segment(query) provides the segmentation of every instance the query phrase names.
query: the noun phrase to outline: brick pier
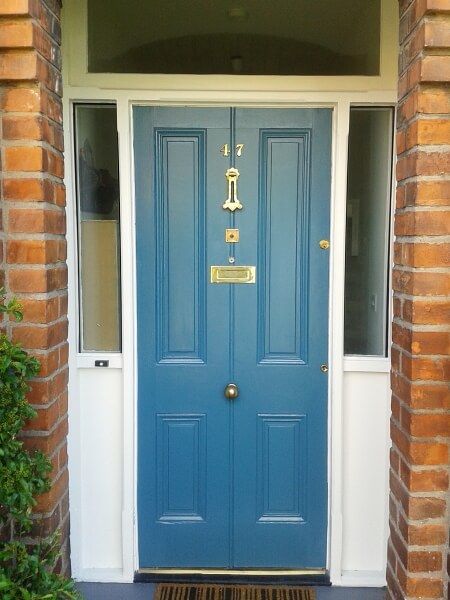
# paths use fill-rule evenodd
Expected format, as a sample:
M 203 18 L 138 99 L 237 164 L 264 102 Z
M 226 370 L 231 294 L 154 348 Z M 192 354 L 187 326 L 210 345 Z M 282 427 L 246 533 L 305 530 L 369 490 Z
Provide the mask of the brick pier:
M 450 73 L 450 2 L 446 0 L 400 0 L 400 62 L 397 134 L 397 189 L 393 283 L 394 301 L 392 362 L 391 474 L 390 539 L 388 554 L 388 599 L 423 599 L 448 599 L 450 393 L 449 389 L 450 311 Z
M 26 443 L 31 448 L 40 448 L 51 457 L 53 486 L 50 492 L 40 497 L 36 510 L 35 536 L 62 528 L 63 558 L 59 568 L 65 572 L 68 568 L 68 538 L 69 516 L 67 455 L 66 447 L 67 419 L 68 346 L 67 339 L 67 282 L 65 224 L 65 205 L 62 112 L 61 98 L 62 88 L 60 56 L 60 0 L 2 0 L 0 4 L 0 128 L 2 226 L 0 230 L 0 256 L 2 260 L 2 279 L 7 291 L 18 296 L 24 305 L 24 322 L 6 325 L 14 340 L 21 343 L 42 361 L 39 376 L 33 384 L 30 400 L 39 415 L 25 428 Z

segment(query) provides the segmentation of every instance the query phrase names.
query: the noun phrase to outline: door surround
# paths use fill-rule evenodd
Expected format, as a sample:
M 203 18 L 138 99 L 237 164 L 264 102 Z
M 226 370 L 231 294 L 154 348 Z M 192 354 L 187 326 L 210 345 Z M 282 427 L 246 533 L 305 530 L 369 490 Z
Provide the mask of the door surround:
M 382 45 L 382 76 L 371 78 L 306 78 L 255 78 L 243 90 L 234 83 L 231 91 L 229 77 L 191 80 L 173 78 L 172 89 L 163 89 L 161 83 L 144 76 L 91 76 L 85 73 L 83 58 L 85 51 L 85 16 L 86 0 L 68 1 L 64 5 L 65 18 L 63 37 L 68 43 L 63 49 L 65 53 L 65 94 L 63 99 L 65 123 L 66 149 L 71 147 L 71 104 L 76 101 L 113 102 L 117 103 L 118 117 L 121 197 L 127 200 L 122 205 L 122 272 L 124 319 L 123 355 L 110 357 L 110 363 L 122 373 L 121 393 L 127 398 L 119 424 L 122 432 L 123 454 L 123 470 L 118 474 L 123 498 L 121 526 L 120 567 L 106 569 L 101 577 L 105 580 L 132 581 L 136 566 L 135 535 L 135 401 L 135 327 L 133 323 L 135 311 L 134 243 L 134 219 L 131 148 L 130 117 L 132 105 L 250 106 L 261 107 L 333 107 L 331 224 L 330 275 L 330 374 L 329 447 L 330 517 L 328 549 L 330 578 L 335 585 L 344 582 L 342 544 L 348 534 L 342 515 L 344 486 L 348 486 L 343 467 L 344 438 L 342 428 L 344 375 L 347 370 L 382 373 L 389 372 L 389 360 L 372 359 L 359 361 L 350 361 L 342 357 L 343 331 L 341 316 L 343 311 L 346 163 L 349 105 L 397 105 L 397 78 L 391 57 L 397 53 L 397 7 L 388 0 L 383 0 Z M 81 562 L 83 553 L 80 515 L 75 511 L 72 515 L 73 570 L 85 578 L 98 576 L 99 570 L 92 571 Z M 73 374 L 92 367 L 92 356 L 76 355 L 76 332 L 74 325 L 77 313 L 76 299 L 72 295 L 70 302 L 71 367 Z M 83 439 L 82 416 L 78 407 L 73 406 L 71 415 L 72 473 L 79 473 L 80 463 L 77 457 Z M 71 483 L 71 496 L 75 505 L 82 506 L 79 476 L 74 476 Z M 68 197 L 74 197 L 74 178 L 72 163 L 66 161 Z M 75 248 L 75 219 L 68 211 L 68 234 L 69 248 Z M 79 375 L 72 377 L 69 384 L 72 397 L 77 397 Z M 383 585 L 384 569 L 374 574 L 376 585 Z M 73 267 L 69 272 L 71 287 L 76 290 L 77 280 Z M 130 401 L 130 389 L 134 397 Z
M 347 138 L 349 127 L 349 112 L 350 102 L 346 94 L 337 94 L 338 99 L 331 101 L 327 97 L 337 95 L 326 93 L 323 101 L 284 101 L 279 98 L 265 101 L 259 93 L 251 94 L 244 93 L 248 100 L 230 104 L 236 108 L 284 109 L 289 108 L 324 108 L 332 110 L 331 151 L 332 157 L 330 201 L 330 240 L 328 318 L 328 352 L 330 372 L 328 388 L 328 500 L 327 569 L 310 571 L 303 569 L 291 571 L 293 581 L 318 576 L 322 582 L 333 578 L 333 553 L 339 555 L 341 550 L 332 543 L 332 536 L 339 540 L 342 533 L 340 487 L 332 482 L 336 476 L 342 478 L 341 459 L 343 442 L 341 430 L 336 433 L 335 423 L 339 421 L 342 410 L 342 380 L 346 361 L 342 355 L 344 334 L 343 325 L 339 317 L 339 311 L 343 309 L 343 291 L 345 256 L 345 191 L 346 177 L 343 173 L 346 164 Z M 142 95 L 136 91 L 127 102 L 128 123 L 132 131 L 132 109 L 136 106 L 155 106 L 174 107 L 181 106 L 209 108 L 229 107 L 230 103 L 223 99 L 221 94 L 213 93 L 216 101 L 206 100 L 212 92 L 196 92 L 196 101 L 188 100 L 181 102 L 178 97 L 178 92 L 174 92 L 172 100 L 159 101 L 130 99 Z M 133 576 L 135 581 L 146 580 L 146 574 L 151 573 L 151 580 L 163 579 L 168 569 L 139 569 L 136 549 Z M 201 579 L 205 573 L 220 580 L 223 575 L 221 569 L 188 569 L 193 578 L 198 574 Z M 385 372 L 389 370 L 387 359 L 374 359 L 369 369 Z M 137 500 L 135 491 L 133 514 L 134 544 L 137 549 Z M 134 369 L 134 420 L 137 412 L 137 357 Z M 136 491 L 137 444 L 134 424 L 133 428 L 134 452 L 134 487 Z M 236 569 L 234 573 L 239 577 L 254 576 L 252 571 Z M 187 571 L 183 569 L 171 569 L 174 577 L 186 575 Z M 136 306 L 135 274 L 133 274 L 133 306 Z M 133 189 L 131 193 L 133 199 L 132 206 L 133 222 L 135 222 L 135 198 Z M 257 570 L 262 577 L 273 575 L 273 571 Z M 390 102 L 379 102 L 379 106 L 394 105 L 392 92 Z M 131 181 L 134 187 L 134 160 L 132 160 Z M 136 244 L 134 228 L 131 237 L 134 249 Z M 288 575 L 287 571 L 277 570 L 277 575 Z M 131 138 L 129 148 L 132 157 L 133 142 Z M 136 329 L 134 328 L 133 339 L 136 345 Z M 378 103 L 378 94 L 371 106 Z M 362 363 L 361 371 L 367 367 Z M 317 94 L 311 93 L 310 98 Z
M 342 389 L 345 366 L 341 350 L 343 343 L 343 323 L 339 317 L 343 308 L 344 255 L 343 251 L 345 235 L 346 137 L 348 130 L 350 101 L 347 94 L 338 94 L 335 101 L 328 100 L 329 93 L 319 102 L 311 100 L 303 103 L 301 98 L 285 103 L 279 100 L 266 102 L 255 94 L 251 103 L 239 103 L 240 106 L 273 107 L 327 107 L 333 109 L 332 146 L 332 161 L 330 277 L 329 348 L 330 379 L 329 384 L 329 503 L 328 566 L 331 582 L 339 581 L 341 577 L 341 541 L 343 533 L 342 514 L 342 467 L 343 435 L 341 428 L 343 405 Z M 138 92 L 124 93 L 84 90 L 81 94 L 79 90 L 73 93 L 77 99 L 117 101 L 119 134 L 119 153 L 121 157 L 121 187 L 122 197 L 132 197 L 133 202 L 124 204 L 122 212 L 122 263 L 124 267 L 122 275 L 124 315 L 124 322 L 132 323 L 135 312 L 135 286 L 134 267 L 127 269 L 126 265 L 134 265 L 134 194 L 132 187 L 132 166 L 126 157 L 131 155 L 132 141 L 129 135 L 131 106 L 136 105 L 156 105 L 176 106 L 180 104 L 178 97 L 164 103 L 145 100 L 135 100 Z M 111 356 L 111 364 L 123 371 L 123 390 L 133 390 L 133 403 L 125 408 L 123 423 L 124 456 L 123 487 L 124 493 L 122 561 L 123 567 L 113 578 L 120 581 L 132 581 L 137 565 L 137 558 L 135 540 L 135 473 L 136 457 L 135 420 L 137 396 L 135 385 L 135 326 L 124 327 L 123 346 L 123 356 Z M 214 102 L 198 99 L 195 103 L 190 100 L 184 103 L 195 106 L 221 106 L 229 104 L 221 99 Z M 91 367 L 90 357 L 79 355 L 72 363 L 76 369 Z M 388 372 L 387 362 L 378 360 L 361 368 Z M 75 239 L 75 220 L 69 216 L 69 241 Z M 367 96 L 356 94 L 356 101 L 367 100 Z M 66 97 L 66 114 L 70 113 L 70 103 Z M 390 92 L 390 103 L 394 104 L 395 92 Z M 374 103 L 380 100 L 380 95 L 375 93 Z M 72 428 L 76 428 L 76 418 L 72 420 Z M 72 286 L 77 284 L 72 272 Z M 73 305 L 71 314 L 76 316 L 76 309 Z M 68 172 L 69 182 L 74 180 Z M 73 563 L 77 566 L 75 553 Z M 72 496 L 78 497 L 75 489 Z M 75 539 L 74 546 L 76 552 L 77 544 Z M 387 101 L 379 102 L 385 106 Z

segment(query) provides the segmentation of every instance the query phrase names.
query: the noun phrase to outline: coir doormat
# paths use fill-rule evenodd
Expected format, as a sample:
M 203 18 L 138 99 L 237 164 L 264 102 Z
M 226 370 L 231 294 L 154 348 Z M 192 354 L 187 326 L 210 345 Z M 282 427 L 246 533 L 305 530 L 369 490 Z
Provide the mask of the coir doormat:
M 167 584 L 163 583 L 157 585 L 155 593 L 154 600 L 315 600 L 315 594 L 313 590 L 308 588 L 285 586 L 280 587 L 272 586 L 237 585 L 203 584 Z

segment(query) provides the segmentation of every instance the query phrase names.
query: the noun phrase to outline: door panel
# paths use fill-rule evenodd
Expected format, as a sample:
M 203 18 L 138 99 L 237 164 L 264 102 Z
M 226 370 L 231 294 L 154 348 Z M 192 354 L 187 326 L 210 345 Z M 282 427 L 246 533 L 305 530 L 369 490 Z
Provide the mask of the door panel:
M 140 107 L 134 108 L 137 226 L 138 340 L 138 515 L 140 567 L 323 568 L 326 558 L 327 504 L 327 377 L 319 368 L 327 360 L 328 252 L 319 249 L 319 240 L 329 236 L 330 153 L 331 111 L 322 109 L 201 109 Z M 209 265 L 256 265 L 256 284 L 209 284 Z M 244 208 L 231 212 L 221 207 L 227 196 L 225 172 L 231 165 L 239 170 L 236 192 Z M 239 397 L 232 402 L 224 397 L 224 387 L 233 380 L 239 387 Z M 239 228 L 239 243 L 225 243 L 225 228 Z
M 205 139 L 200 132 L 196 135 L 174 135 L 169 132 L 158 131 L 156 141 L 158 151 L 155 168 L 159 176 L 159 189 L 157 193 L 160 200 L 157 217 L 156 232 L 157 239 L 156 260 L 160 268 L 158 291 L 159 316 L 158 323 L 158 353 L 160 361 L 169 362 L 176 361 L 188 363 L 205 361 L 205 304 L 204 283 L 206 277 L 203 241 L 205 237 L 205 213 L 204 192 L 200 184 L 204 175 L 203 157 Z M 187 273 L 193 274 L 186 278 Z
M 263 153 L 260 167 L 263 186 L 261 191 L 260 208 L 261 216 L 259 238 L 260 249 L 259 312 L 260 325 L 259 338 L 259 359 L 263 362 L 305 362 L 305 350 L 306 336 L 302 335 L 305 330 L 306 320 L 305 309 L 306 305 L 304 293 L 307 289 L 307 274 L 305 268 L 305 260 L 308 250 L 308 240 L 304 222 L 307 195 L 305 191 L 305 150 L 303 137 L 297 135 L 289 138 L 263 133 L 262 140 Z

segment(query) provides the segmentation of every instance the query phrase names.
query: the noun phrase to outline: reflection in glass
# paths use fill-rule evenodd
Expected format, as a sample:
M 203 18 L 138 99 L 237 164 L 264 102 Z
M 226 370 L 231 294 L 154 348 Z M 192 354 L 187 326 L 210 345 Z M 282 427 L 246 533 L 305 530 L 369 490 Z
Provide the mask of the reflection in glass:
M 119 174 L 116 107 L 112 105 L 77 104 L 75 109 L 78 239 L 80 286 L 80 351 L 121 351 L 120 273 L 120 227 Z
M 387 356 L 387 322 L 389 258 L 389 222 L 391 187 L 393 121 L 393 109 L 384 107 L 374 108 L 351 108 L 348 153 L 346 259 L 345 282 L 345 325 L 344 346 L 346 354 Z
M 88 0 L 88 72 L 132 73 L 273 75 L 378 75 L 380 66 L 380 0 L 284 0 L 277 2 L 270 0 L 245 0 L 234 4 L 204 0 L 189 2 L 182 0 L 155 0 L 144 2 L 136 0 Z

